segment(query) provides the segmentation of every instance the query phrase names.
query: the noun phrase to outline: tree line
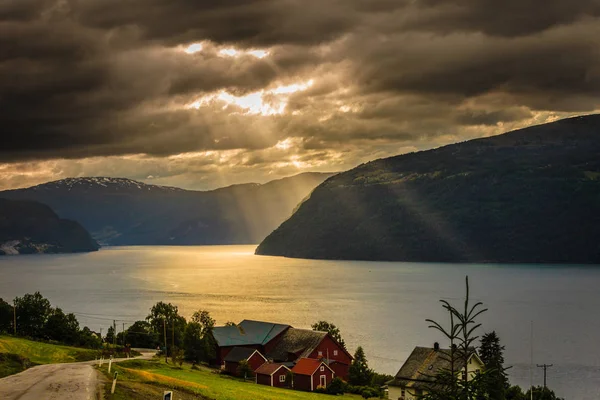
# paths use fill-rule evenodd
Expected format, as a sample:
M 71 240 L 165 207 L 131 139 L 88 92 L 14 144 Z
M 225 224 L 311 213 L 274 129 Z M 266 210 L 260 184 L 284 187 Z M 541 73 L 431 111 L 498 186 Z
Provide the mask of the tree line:
M 16 297 L 12 305 L 0 297 L 0 333 L 15 334 L 22 337 L 59 343 L 96 349 L 101 348 L 101 339 L 85 325 L 82 329 L 74 313 L 64 313 L 61 308 L 53 307 L 48 299 L 44 298 L 38 291 L 33 294 L 26 294 L 21 297 Z
M 75 314 L 63 312 L 60 308 L 52 306 L 39 292 L 15 298 L 13 305 L 0 298 L 0 333 L 14 333 L 16 316 L 16 334 L 23 337 L 97 349 L 102 347 L 103 343 L 116 343 L 127 347 L 146 348 L 158 348 L 161 354 L 181 366 L 185 360 L 194 364 L 209 363 L 216 358 L 216 345 L 212 333 L 216 321 L 211 317 L 209 312 L 201 309 L 193 313 L 189 321 L 179 314 L 178 307 L 170 303 L 159 302 L 152 306 L 145 320 L 139 320 L 118 334 L 113 325 L 108 328 L 106 336 L 101 338 L 87 327 L 81 328 Z M 470 304 L 468 276 L 465 301 L 463 307 L 455 307 L 445 300 L 441 300 L 442 306 L 448 314 L 450 323 L 444 325 L 433 320 L 427 320 L 432 328 L 436 329 L 448 340 L 450 347 L 448 360 L 449 367 L 437 372 L 433 383 L 421 398 L 427 400 L 560 400 L 550 388 L 538 386 L 525 391 L 518 386 L 510 384 L 503 356 L 504 349 L 496 332 L 486 333 L 480 338 L 474 333 L 482 327 L 476 318 L 486 311 L 481 303 Z M 321 388 L 317 391 L 330 394 L 351 393 L 359 394 L 365 398 L 381 396 L 384 383 L 394 378 L 389 375 L 379 374 L 370 368 L 363 348 L 359 346 L 356 350 L 349 371 L 348 383 L 337 378 L 326 388 Z M 328 321 L 319 321 L 311 326 L 313 330 L 328 332 L 345 350 L 346 345 L 338 327 Z M 475 350 L 484 364 L 484 368 L 473 375 L 467 371 L 468 359 Z M 232 321 L 225 325 L 235 325 Z

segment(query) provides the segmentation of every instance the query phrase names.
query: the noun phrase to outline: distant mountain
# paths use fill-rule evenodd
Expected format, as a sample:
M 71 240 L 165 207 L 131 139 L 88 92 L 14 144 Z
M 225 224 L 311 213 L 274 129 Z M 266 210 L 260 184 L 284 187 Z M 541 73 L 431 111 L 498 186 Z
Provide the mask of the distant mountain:
M 305 173 L 263 184 L 248 184 L 236 185 L 211 191 L 190 191 L 177 188 L 151 185 L 124 178 L 95 177 L 89 178 L 71 178 L 22 189 L 0 192 L 0 198 L 35 200 L 48 205 L 61 217 L 78 221 L 103 245 L 154 245 L 171 244 L 176 245 L 211 244 L 245 244 L 258 243 L 282 222 L 291 215 L 295 207 L 318 185 L 333 174 L 317 173 Z
M 430 262 L 575 263 L 600 263 L 600 115 L 572 118 L 426 151 L 377 160 L 332 177 L 319 186 L 294 214 L 260 244 L 257 254 L 307 258 L 334 259 L 421 261 Z
M 35 202 L 0 199 L 0 255 L 13 254 L 86 252 L 98 250 L 99 246 L 82 226 L 76 222 L 59 218 L 48 206 Z

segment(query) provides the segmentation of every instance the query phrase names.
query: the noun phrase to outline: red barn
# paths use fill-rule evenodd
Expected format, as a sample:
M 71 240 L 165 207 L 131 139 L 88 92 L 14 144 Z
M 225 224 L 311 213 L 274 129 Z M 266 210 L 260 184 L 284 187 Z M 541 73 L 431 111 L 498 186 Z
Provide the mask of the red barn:
M 266 357 L 277 362 L 286 362 L 295 361 L 302 358 L 309 358 L 317 360 L 322 360 L 331 365 L 336 375 L 347 381 L 349 367 L 352 361 L 352 356 L 326 332 L 315 331 L 306 329 L 299 329 L 290 327 L 283 333 L 274 345 L 271 350 L 266 353 Z
M 234 347 L 243 347 L 258 350 L 264 354 L 269 351 L 270 348 L 278 339 L 290 326 L 288 325 L 258 321 L 244 320 L 236 326 L 229 326 L 215 327 L 212 332 L 213 337 L 216 345 L 216 359 L 212 361 L 217 365 L 221 365 L 228 354 Z
M 313 391 L 318 387 L 327 387 L 333 379 L 335 375 L 334 371 L 323 361 L 306 358 L 301 358 L 292 369 L 294 375 L 293 384 L 294 389 L 305 391 Z
M 283 364 L 279 363 L 266 363 L 261 366 L 255 371 L 256 377 L 256 383 L 265 385 L 270 386 L 283 388 L 284 387 L 288 387 L 286 380 L 287 374 L 291 371 L 288 367 Z
M 249 348 L 241 347 L 234 347 L 227 355 L 224 360 L 224 369 L 229 373 L 233 375 L 238 375 L 237 370 L 240 362 L 244 360 L 247 361 L 252 371 L 255 371 L 268 360 L 257 350 Z
M 353 357 L 326 332 L 315 331 L 308 329 L 299 329 L 283 324 L 248 320 L 244 320 L 236 326 L 215 327 L 212 332 L 217 348 L 217 356 L 215 362 L 220 365 L 234 348 L 241 347 L 253 350 L 257 350 L 272 362 L 287 363 L 292 363 L 302 358 L 309 358 L 325 361 L 335 373 L 335 375 L 347 381 L 349 368 Z

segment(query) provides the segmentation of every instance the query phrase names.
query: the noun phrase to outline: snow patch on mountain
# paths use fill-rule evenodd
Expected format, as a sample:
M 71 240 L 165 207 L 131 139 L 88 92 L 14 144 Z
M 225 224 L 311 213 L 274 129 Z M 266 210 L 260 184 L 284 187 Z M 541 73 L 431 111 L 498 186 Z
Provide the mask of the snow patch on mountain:
M 98 188 L 104 188 L 119 191 L 129 191 L 133 190 L 140 191 L 153 191 L 169 192 L 184 191 L 184 189 L 166 186 L 152 185 L 126 178 L 96 177 L 82 177 L 80 178 L 68 178 L 56 181 L 49 182 L 32 187 L 31 189 L 35 191 L 65 189 L 68 191 L 75 190 L 92 190 Z
M 0 252 L 7 255 L 18 255 L 19 253 L 20 252 L 17 250 L 17 246 L 21 243 L 17 240 L 12 240 L 2 243 L 0 243 Z

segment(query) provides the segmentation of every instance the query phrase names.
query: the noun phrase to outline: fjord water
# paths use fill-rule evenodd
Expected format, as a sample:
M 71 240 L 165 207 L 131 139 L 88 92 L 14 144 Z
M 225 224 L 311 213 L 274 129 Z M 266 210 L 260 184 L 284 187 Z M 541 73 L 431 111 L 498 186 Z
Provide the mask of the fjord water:
M 66 312 L 75 312 L 81 324 L 96 330 L 105 329 L 116 319 L 118 328 L 146 316 L 150 307 L 158 301 L 173 302 L 187 318 L 197 309 L 207 309 L 219 323 L 252 319 L 280 322 L 307 328 L 317 320 L 329 320 L 340 327 L 351 353 L 359 344 L 364 347 L 371 366 L 380 372 L 395 374 L 414 346 L 431 346 L 434 341 L 445 342 L 437 332 L 428 328 L 427 317 L 443 322 L 447 319 L 439 303 L 440 298 L 459 306 L 464 299 L 464 277 L 470 276 L 472 301 L 481 301 L 490 310 L 481 317 L 484 331 L 496 330 L 506 348 L 505 355 L 512 382 L 527 387 L 529 380 L 531 320 L 534 326 L 533 363 L 555 364 L 548 372 L 548 384 L 566 399 L 600 399 L 600 292 L 600 266 L 581 266 L 403 263 L 397 262 L 322 261 L 253 256 L 255 246 L 201 246 L 195 247 L 114 247 L 87 254 L 0 257 L 0 298 L 9 299 L 38 290 Z M 534 384 L 542 385 L 542 369 L 534 368 Z

